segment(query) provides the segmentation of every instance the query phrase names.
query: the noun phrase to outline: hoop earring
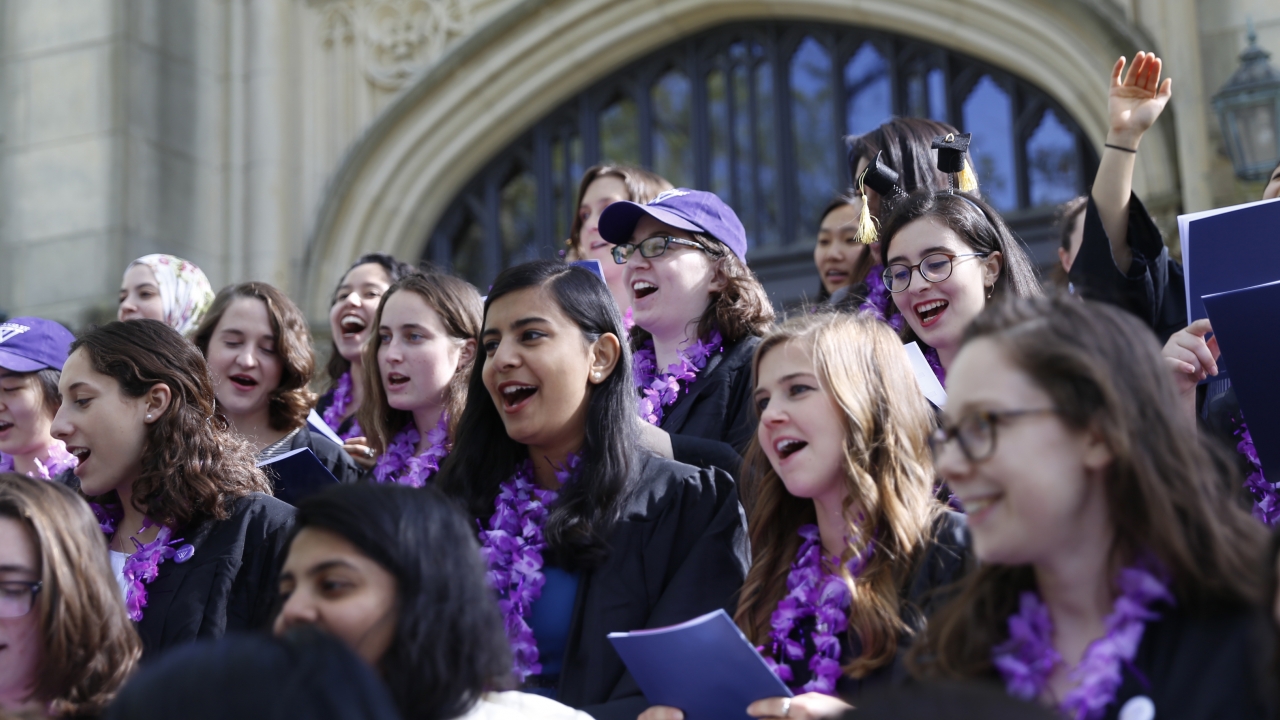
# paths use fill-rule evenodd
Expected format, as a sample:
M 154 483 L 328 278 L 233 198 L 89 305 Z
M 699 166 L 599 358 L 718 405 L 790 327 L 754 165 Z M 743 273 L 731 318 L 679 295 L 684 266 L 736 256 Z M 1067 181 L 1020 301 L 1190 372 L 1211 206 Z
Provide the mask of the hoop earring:
M 986 295 L 986 299 L 989 300 L 993 297 L 994 291 L 994 284 L 987 287 L 988 291 Z

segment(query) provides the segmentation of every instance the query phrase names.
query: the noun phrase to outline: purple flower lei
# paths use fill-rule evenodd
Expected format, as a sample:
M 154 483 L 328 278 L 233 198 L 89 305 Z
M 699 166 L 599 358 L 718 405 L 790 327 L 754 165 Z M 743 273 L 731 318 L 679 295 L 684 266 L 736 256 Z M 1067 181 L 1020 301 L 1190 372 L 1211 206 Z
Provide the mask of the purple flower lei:
M 1095 720 L 1102 717 L 1107 706 L 1113 702 L 1122 681 L 1122 668 L 1130 663 L 1136 654 L 1148 621 L 1161 617 L 1149 608 L 1159 600 L 1174 605 L 1174 599 L 1164 581 L 1153 572 L 1140 566 L 1121 569 L 1117 579 L 1120 594 L 1105 622 L 1107 634 L 1089 644 L 1079 665 L 1070 672 L 1069 678 L 1078 684 L 1059 701 L 1059 710 L 1074 720 Z M 1020 611 L 1008 619 L 1009 639 L 993 649 L 993 663 L 1003 677 L 1009 695 L 1032 701 L 1044 694 L 1048 679 L 1057 665 L 1064 661 L 1052 644 L 1052 621 L 1047 608 L 1035 592 L 1027 591 L 1020 596 Z
M 504 626 L 512 648 L 515 676 L 522 684 L 528 676 L 542 673 L 535 636 L 528 622 L 532 606 L 540 596 L 545 582 L 542 552 L 546 546 L 543 530 L 550 506 L 559 495 L 556 491 L 539 488 L 534 477 L 532 461 L 525 460 L 511 477 L 501 484 L 495 500 L 495 511 L 489 522 L 489 529 L 479 531 L 481 553 L 488 567 L 487 578 L 497 592 L 499 605 L 504 617 Z M 556 477 L 562 485 L 570 481 L 580 462 L 578 455 L 572 454 L 566 459 L 566 466 L 556 471 Z
M 866 277 L 867 292 L 866 300 L 859 306 L 859 312 L 868 313 L 890 325 L 894 330 L 901 330 L 904 320 L 902 315 L 893 312 L 892 294 L 884 284 L 882 276 L 884 266 L 877 264 L 871 268 Z
M 1234 434 L 1241 438 L 1236 450 L 1247 458 L 1253 469 L 1246 479 L 1245 486 L 1254 498 L 1253 516 L 1269 527 L 1275 527 L 1280 518 L 1280 493 L 1274 485 L 1265 478 L 1257 452 L 1246 424 L 1242 420 Z
M 787 593 L 771 616 L 770 644 L 757 648 L 773 672 L 797 692 L 816 692 L 834 696 L 837 682 L 842 673 L 839 634 L 847 630 L 851 598 L 849 588 L 842 576 L 828 572 L 823 566 L 823 550 L 817 525 L 810 524 L 800 527 L 799 534 L 803 539 L 787 578 Z M 795 676 L 788 662 L 805 660 L 806 654 L 803 639 L 792 638 L 799 621 L 810 616 L 815 617 L 815 628 L 811 638 L 815 653 L 807 662 L 813 678 L 799 688 L 791 686 Z M 864 552 L 852 558 L 846 566 L 851 577 L 857 577 L 873 553 L 873 545 L 869 544 Z
M 73 469 L 78 466 L 77 458 L 65 450 L 65 443 L 55 439 L 48 449 L 47 465 L 38 459 L 35 460 L 36 466 L 36 471 L 27 475 L 46 480 L 50 480 L 69 469 Z M 13 472 L 15 467 L 15 459 L 11 456 L 0 452 L 0 472 Z
M 180 538 L 171 540 L 172 528 L 162 526 L 154 540 L 149 543 L 140 543 L 135 536 L 129 539 L 135 544 L 135 552 L 125 560 L 123 571 L 126 586 L 125 599 L 127 612 L 132 621 L 137 622 L 142 620 L 147 601 L 146 585 L 154 581 L 158 575 L 159 565 L 165 560 L 171 558 L 178 563 L 185 563 L 194 555 L 194 547 L 189 544 L 173 547 L 184 540 Z M 117 505 L 105 506 L 94 503 L 91 506 L 105 534 L 111 537 L 123 516 L 121 507 Z M 143 532 L 154 525 L 149 518 L 145 518 L 138 532 Z
M 664 413 L 664 408 L 676 402 L 682 391 L 681 382 L 691 383 L 706 365 L 711 355 L 721 351 L 723 343 L 720 333 L 713 329 L 706 341 L 699 340 L 678 353 L 678 361 L 669 365 L 666 372 L 660 375 L 656 372 L 656 357 L 652 340 L 648 340 L 633 354 L 633 372 L 634 382 L 641 392 L 638 409 L 641 418 L 653 425 L 660 426 Z
M 350 370 L 340 376 L 334 388 L 332 404 L 323 412 L 322 418 L 336 433 L 341 425 L 352 401 L 352 390 L 353 382 Z M 347 432 L 338 434 L 340 438 L 344 440 L 363 435 L 358 421 L 354 420 Z
M 450 451 L 448 432 L 448 413 L 442 413 L 436 428 L 428 432 L 427 439 L 430 445 L 423 453 L 415 456 L 414 451 L 421 437 L 413 421 L 406 424 L 395 436 L 385 452 L 378 459 L 373 470 L 373 479 L 379 483 L 394 482 L 398 484 L 421 488 L 439 469 L 440 464 Z

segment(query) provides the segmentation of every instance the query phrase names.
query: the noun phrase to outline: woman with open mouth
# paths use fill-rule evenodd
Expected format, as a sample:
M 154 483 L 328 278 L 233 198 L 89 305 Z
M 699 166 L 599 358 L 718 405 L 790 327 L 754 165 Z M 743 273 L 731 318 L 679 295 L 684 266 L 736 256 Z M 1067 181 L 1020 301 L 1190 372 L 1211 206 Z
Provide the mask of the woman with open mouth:
M 190 261 L 168 254 L 150 254 L 137 259 L 126 268 L 119 293 L 117 319 L 123 321 L 141 319 L 151 319 L 163 322 L 188 337 L 194 332 L 213 300 L 214 294 L 210 282 L 200 268 Z
M 34 317 L 19 317 L 0 323 L 0 472 L 17 472 L 47 480 L 70 481 L 70 470 L 76 466 L 76 458 L 66 451 L 64 444 L 51 435 L 51 426 L 61 401 L 57 382 L 75 336 L 59 323 Z
M 454 446 L 434 484 L 461 505 L 480 529 L 480 544 L 499 598 L 514 657 L 514 674 L 523 689 L 546 695 L 596 717 L 632 720 L 647 706 L 643 696 L 606 637 L 607 633 L 673 625 L 730 605 L 745 575 L 745 558 L 737 554 L 746 538 L 733 481 L 724 471 L 687 466 L 642 450 L 629 351 L 623 344 L 623 319 L 605 286 L 588 270 L 551 261 L 536 261 L 504 270 L 495 280 L 485 304 L 479 354 L 471 374 L 467 404 L 460 419 Z
M 393 284 L 384 294 L 373 320 L 378 334 L 367 344 L 363 364 L 366 374 L 363 384 L 371 390 L 358 417 L 378 458 L 372 472 L 373 481 L 422 487 L 431 480 L 452 446 L 452 432 L 467 400 L 467 381 L 473 365 L 481 323 L 482 302 L 478 291 L 464 280 L 438 272 L 412 273 Z
M 307 426 L 307 418 L 316 396 L 307 388 L 314 369 L 314 358 L 309 330 L 300 309 L 284 294 L 267 283 L 249 282 L 222 289 L 192 339 L 205 357 L 213 380 L 218 409 L 238 434 L 247 439 L 256 450 L 259 465 L 292 451 L 308 447 L 339 482 L 355 482 L 361 472 L 341 446 Z M 276 496 L 292 504 L 317 487 L 298 478 L 275 476 Z
M 216 413 L 213 385 L 203 356 L 195 346 L 166 324 L 147 319 L 112 323 L 86 331 L 73 345 L 59 383 L 63 402 L 53 423 L 53 433 L 79 461 L 75 471 L 82 493 L 91 500 L 108 543 L 113 569 L 147 655 L 199 638 L 218 637 L 227 632 L 261 627 L 269 620 L 275 596 L 272 577 L 292 523 L 293 508 L 270 496 L 271 484 L 254 463 L 255 450 Z
M 1032 297 L 1042 295 L 1037 273 L 1021 243 L 1009 229 L 999 214 L 978 196 L 960 192 L 918 190 L 900 201 L 883 233 L 881 245 L 884 284 L 891 293 L 897 314 L 905 321 L 901 330 L 904 341 L 917 341 L 941 383 L 946 385 L 946 372 L 958 352 L 966 327 L 992 301 L 1007 297 Z
M 733 210 L 713 193 L 682 188 L 665 192 L 649 203 L 620 202 L 609 206 L 601 216 L 600 235 L 613 245 L 614 262 L 625 267 L 624 276 L 632 295 L 634 327 L 629 340 L 635 353 L 635 380 L 640 417 L 648 424 L 646 442 L 651 447 L 682 462 L 701 467 L 718 467 L 736 475 L 756 424 L 752 409 L 750 360 L 760 336 L 774 318 L 773 308 L 762 286 L 746 265 L 747 241 L 745 230 Z
M 384 253 L 370 253 L 360 257 L 341 279 L 332 299 L 329 318 L 332 343 L 326 368 L 330 388 L 318 399 L 315 410 L 344 442 L 344 447 L 350 456 L 365 469 L 373 468 L 375 454 L 357 421 L 357 413 L 364 398 L 362 355 L 365 344 L 373 333 L 373 317 L 382 296 L 393 283 L 416 270 L 412 266 Z
M 934 427 L 934 414 L 915 383 L 907 356 L 893 330 L 872 316 L 830 312 L 800 315 L 766 334 L 755 354 L 755 401 L 760 421 L 743 473 L 755 479 L 747 506 L 753 561 L 739 600 L 734 620 L 796 697 L 763 699 L 742 710 L 752 717 L 820 718 L 840 716 L 867 690 L 901 681 L 904 654 L 941 598 L 934 591 L 962 577 L 970 558 L 963 517 L 949 510 L 933 496 L 934 474 L 928 439 Z M 684 715 L 675 708 L 653 707 L 641 720 L 681 720 Z
M 933 616 L 913 660 L 922 677 L 1001 681 L 1010 694 L 1047 705 L 1072 718 L 1273 718 L 1275 678 L 1268 653 L 1276 641 L 1262 569 L 1267 535 L 1232 494 L 1230 457 L 1196 439 L 1195 420 L 1183 414 L 1155 337 L 1140 319 L 1111 305 L 1062 297 L 1014 299 L 986 309 L 969 327 L 950 371 L 947 408 L 933 442 L 937 470 L 964 506 L 979 568 L 962 583 L 955 598 Z

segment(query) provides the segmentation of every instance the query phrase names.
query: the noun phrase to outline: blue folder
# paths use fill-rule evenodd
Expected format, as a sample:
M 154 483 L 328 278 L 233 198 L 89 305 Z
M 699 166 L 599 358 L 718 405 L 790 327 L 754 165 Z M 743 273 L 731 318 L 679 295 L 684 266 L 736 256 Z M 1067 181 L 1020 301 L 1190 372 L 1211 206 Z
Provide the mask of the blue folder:
M 257 464 L 272 478 L 276 498 L 295 506 L 300 500 L 330 485 L 338 484 L 338 480 L 320 461 L 310 448 L 304 447 Z
M 1202 297 L 1223 357 L 1231 362 L 1231 381 L 1266 477 L 1280 479 L 1280 384 L 1277 369 L 1280 365 L 1280 281 Z
M 1181 216 L 1178 220 L 1182 248 L 1188 317 L 1189 323 L 1207 316 L 1202 297 L 1280 280 L 1280 198 Z
M 771 697 L 792 697 L 792 692 L 768 667 L 764 660 L 723 610 L 717 610 L 684 623 L 670 627 L 624 633 L 611 633 L 607 636 L 633 676 L 650 704 L 674 707 L 683 711 L 686 720 L 743 720 L 749 718 L 745 710 L 752 702 Z

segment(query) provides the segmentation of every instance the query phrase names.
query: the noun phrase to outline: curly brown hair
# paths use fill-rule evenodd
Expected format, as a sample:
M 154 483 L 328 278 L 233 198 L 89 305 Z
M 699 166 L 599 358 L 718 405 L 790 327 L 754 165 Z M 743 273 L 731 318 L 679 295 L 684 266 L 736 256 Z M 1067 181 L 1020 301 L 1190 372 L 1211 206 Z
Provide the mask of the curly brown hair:
M 383 311 L 389 298 L 401 291 L 417 293 L 439 315 L 450 336 L 459 343 L 478 338 L 481 330 L 483 308 L 480 294 L 470 283 L 456 277 L 435 271 L 425 271 L 403 277 L 391 286 L 382 297 L 372 325 L 373 330 L 362 352 L 363 377 L 365 401 L 358 412 L 358 420 L 368 439 L 371 447 L 379 453 L 384 452 L 395 434 L 412 420 L 412 413 L 392 408 L 388 403 L 377 356 L 380 343 Z M 466 404 L 468 379 L 474 362 L 474 353 L 471 361 L 460 363 L 446 391 L 445 408 L 449 418 L 451 436 Z M 423 433 L 429 428 L 419 428 Z
M 241 298 L 257 299 L 265 304 L 275 340 L 275 353 L 281 360 L 282 371 L 280 382 L 269 394 L 269 423 L 275 431 L 290 431 L 303 425 L 316 401 L 316 395 L 308 387 L 316 365 L 309 331 L 304 315 L 292 300 L 272 285 L 260 282 L 247 282 L 225 288 L 218 293 L 191 340 L 207 358 L 210 340 L 227 309 L 234 300 Z
M 0 517 L 12 518 L 24 526 L 37 551 L 37 577 L 42 586 L 34 601 L 39 620 L 41 649 L 37 678 L 32 697 L 47 704 L 53 716 L 95 716 L 100 714 L 134 670 L 141 655 L 141 642 L 127 614 L 120 592 L 110 568 L 101 530 L 90 509 L 73 491 L 60 484 L 30 478 L 16 473 L 0 473 Z
M 270 481 L 255 465 L 255 449 L 232 430 L 225 419 L 215 414 L 213 385 L 202 353 L 179 333 L 159 320 L 133 320 L 125 322 L 116 321 L 88 330 L 71 345 L 71 352 L 83 351 L 95 372 L 115 379 L 125 397 L 141 398 L 156 385 L 165 384 L 171 392 L 170 404 L 155 422 L 146 425 L 146 438 L 139 461 L 141 470 L 132 487 L 132 505 L 156 523 L 179 529 L 200 518 L 226 519 L 232 502 L 253 492 L 271 493 Z M 101 502 L 119 503 L 114 490 L 105 498 L 90 498 Z

